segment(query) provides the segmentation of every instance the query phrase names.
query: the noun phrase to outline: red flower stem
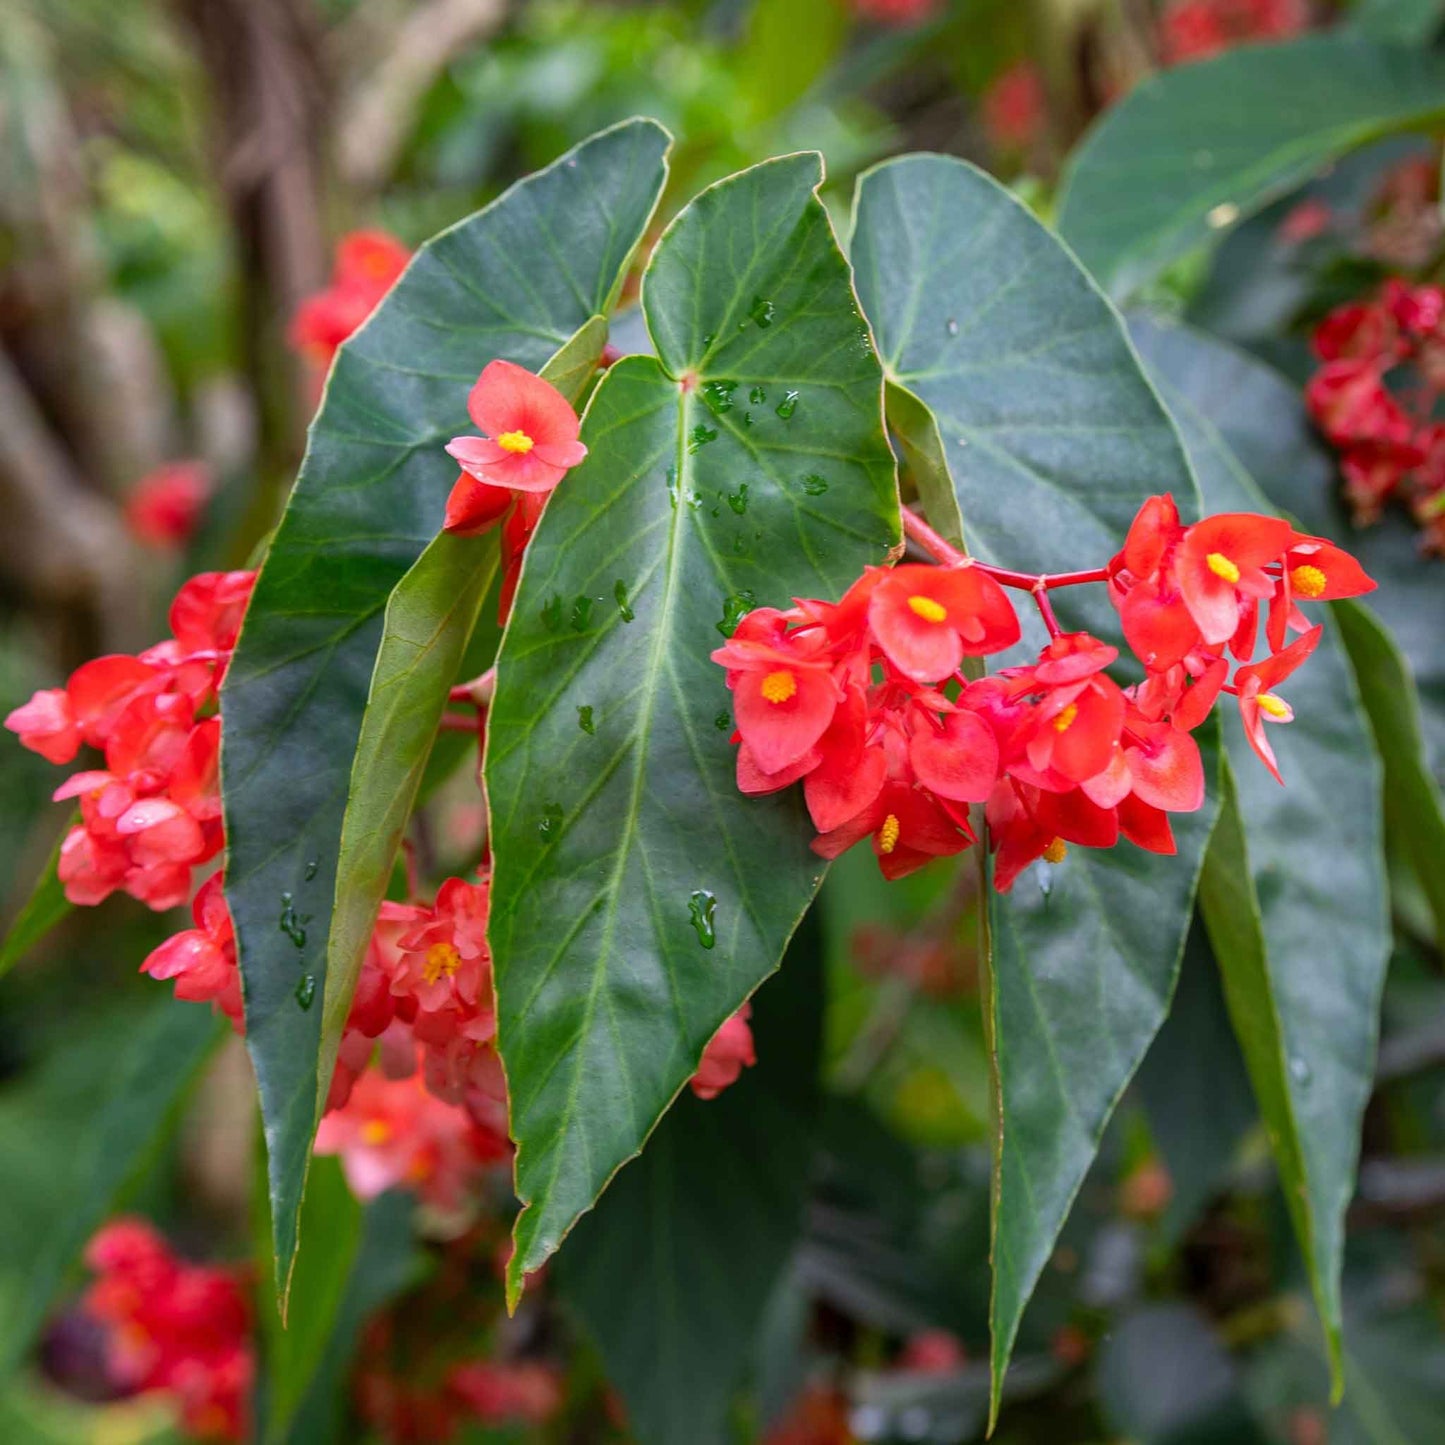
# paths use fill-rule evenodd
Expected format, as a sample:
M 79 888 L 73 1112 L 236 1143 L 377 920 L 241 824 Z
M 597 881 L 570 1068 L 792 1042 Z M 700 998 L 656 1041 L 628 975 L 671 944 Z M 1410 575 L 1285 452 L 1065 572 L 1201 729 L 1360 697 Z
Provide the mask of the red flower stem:
M 1059 637 L 1062 631 L 1047 595 L 1045 579 L 1041 578 L 1031 592 L 1051 638 Z
M 1109 575 L 1107 567 L 1056 574 L 1031 574 L 1002 568 L 970 558 L 949 543 L 917 514 L 906 508 L 902 512 L 905 534 L 943 566 L 956 566 L 968 563 L 1003 586 L 1038 593 L 1059 588 L 1107 581 Z
M 476 678 L 452 688 L 449 693 L 449 700 L 453 702 L 464 703 L 483 707 L 489 703 L 495 691 L 496 670 L 494 666 L 485 671 Z
M 439 730 L 444 731 L 452 731 L 474 733 L 478 727 L 478 721 L 477 717 L 456 713 L 444 713 L 439 722 Z

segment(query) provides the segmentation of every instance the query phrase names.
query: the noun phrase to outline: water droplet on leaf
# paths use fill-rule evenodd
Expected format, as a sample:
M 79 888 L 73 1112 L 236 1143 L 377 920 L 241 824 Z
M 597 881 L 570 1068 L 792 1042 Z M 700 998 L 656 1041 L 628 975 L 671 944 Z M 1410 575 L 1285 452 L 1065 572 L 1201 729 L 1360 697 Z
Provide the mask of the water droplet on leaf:
M 766 402 L 767 396 L 765 388 L 761 385 L 754 385 L 749 392 L 749 401 L 755 405 L 760 405 Z
M 747 511 L 749 487 L 747 483 L 740 483 L 738 491 L 728 494 L 727 500 L 729 506 L 737 515 L 742 515 Z
M 775 409 L 778 417 L 784 420 L 789 420 L 795 414 L 800 394 L 795 390 L 787 390 L 784 398 Z
M 314 1002 L 317 988 L 317 981 L 315 975 L 306 972 L 298 981 L 295 991 L 296 1001 L 303 1011 L 311 1008 Z
M 715 380 L 704 383 L 701 389 L 704 401 L 712 412 L 719 415 L 733 409 L 732 394 L 739 384 L 735 381 Z
M 953 318 L 949 318 L 946 323 L 946 328 L 948 336 L 956 336 L 959 332 L 959 324 L 957 320 Z
M 806 494 L 813 496 L 819 496 L 827 492 L 829 484 L 820 474 L 810 473 L 803 479 L 802 488 Z
M 281 894 L 282 909 L 278 925 L 280 931 L 299 949 L 305 948 L 307 935 L 293 903 L 293 896 L 289 891 Z
M 319 868 L 319 861 L 315 859 L 307 860 L 304 873 L 304 881 L 312 881 L 317 875 Z
M 715 923 L 716 897 L 708 890 L 696 890 L 689 897 L 689 914 L 700 943 L 705 949 L 712 949 L 716 943 Z
M 1289 1070 L 1291 1078 L 1299 1085 L 1306 1086 L 1312 1081 L 1312 1071 L 1310 1066 L 1304 1058 L 1296 1056 L 1289 1059 Z
M 689 454 L 694 454 L 704 446 L 716 439 L 717 433 L 716 428 L 709 428 L 703 424 L 697 424 L 689 435 L 687 446 Z
M 714 719 L 714 725 L 720 731 L 727 731 L 732 721 L 730 713 L 726 710 L 722 710 L 717 713 Z
M 573 632 L 582 633 L 586 631 L 589 624 L 593 598 L 586 596 L 580 595 L 574 599 L 570 616 L 570 622 Z
M 775 307 L 772 301 L 759 296 L 755 296 L 749 312 L 750 318 L 761 328 L 766 328 L 772 325 L 775 315 Z
M 577 708 L 579 728 L 588 735 L 595 735 L 596 730 L 593 716 L 594 708 L 590 705 L 579 705 Z
M 635 617 L 635 613 L 629 602 L 626 585 L 624 581 L 620 579 L 615 583 L 614 596 L 618 611 L 624 623 L 631 623 Z
M 544 806 L 538 828 L 539 837 L 544 841 L 551 839 L 556 833 L 560 827 L 564 816 L 564 811 L 560 804 L 551 803 Z
M 723 619 L 716 624 L 718 631 L 725 637 L 731 637 L 742 619 L 756 604 L 755 593 L 745 589 L 723 599 Z

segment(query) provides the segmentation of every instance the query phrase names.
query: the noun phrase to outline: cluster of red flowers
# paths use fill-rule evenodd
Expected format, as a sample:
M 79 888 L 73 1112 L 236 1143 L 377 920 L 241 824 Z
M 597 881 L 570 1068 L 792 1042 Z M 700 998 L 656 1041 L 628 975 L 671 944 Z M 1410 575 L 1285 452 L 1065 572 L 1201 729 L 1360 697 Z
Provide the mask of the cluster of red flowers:
M 1436 417 L 1436 407 L 1445 390 L 1445 289 L 1435 285 L 1412 286 L 1391 279 L 1373 299 L 1336 308 L 1316 329 L 1312 343 L 1322 364 L 1307 384 L 1306 400 L 1311 415 L 1329 441 L 1339 450 L 1347 497 L 1358 524 L 1375 521 L 1389 498 L 1402 498 L 1425 530 L 1426 546 L 1445 552 L 1445 422 Z
M 1062 861 L 1066 843 L 1108 848 L 1122 835 L 1150 852 L 1175 851 L 1168 813 L 1198 809 L 1205 794 L 1200 753 L 1191 735 L 1225 688 L 1237 696 L 1249 742 L 1277 778 L 1278 772 L 1262 723 L 1290 720 L 1290 707 L 1270 691 L 1309 655 L 1321 635 L 1298 610 L 1297 599 L 1326 600 L 1368 592 L 1374 585 L 1347 553 L 1321 539 L 1298 534 L 1282 519 L 1226 513 L 1184 528 L 1171 497 L 1153 497 L 1139 510 L 1123 550 L 1103 569 L 1046 577 L 1008 572 L 967 559 L 909 512 L 907 530 L 943 564 L 869 568 L 837 604 L 796 598 L 792 610 L 756 609 L 742 619 L 728 643 L 713 653 L 733 690 L 738 787 L 750 796 L 771 793 L 802 780 L 820 855 L 831 859 L 869 836 L 883 874 L 894 879 L 972 844 L 968 805 L 984 804 L 1000 891 L 1034 860 Z M 1085 633 L 1063 634 L 1047 599 L 1051 588 L 1106 582 L 1127 639 L 1147 676 L 1126 690 L 1106 674 L 1118 650 Z M 1032 591 L 1052 637 L 1035 664 L 970 681 L 960 670 L 963 659 L 1002 651 L 1020 640 L 1020 626 L 1003 586 Z M 1261 604 L 1267 607 L 1268 656 L 1253 663 Z M 1239 661 L 1232 684 L 1226 652 Z M 1288 630 L 1304 634 L 1286 646 Z
M 56 800 L 79 798 L 82 822 L 70 830 L 62 845 L 58 872 L 71 903 L 93 905 L 120 889 L 157 910 L 173 908 L 189 897 L 194 869 L 215 857 L 222 843 L 218 779 L 219 727 L 215 701 L 255 576 L 251 572 L 203 573 L 183 585 L 170 609 L 171 638 L 136 656 L 114 654 L 96 659 L 75 670 L 64 688 L 42 690 L 6 718 L 5 726 L 19 735 L 22 744 L 59 765 L 74 760 L 83 743 L 103 751 L 105 767 L 75 773 L 55 792 Z
M 1165 65 L 1176 65 L 1208 58 L 1244 43 L 1283 40 L 1303 32 L 1311 22 L 1307 0 L 1172 0 L 1160 16 L 1160 51 Z
M 113 1387 L 128 1393 L 160 1392 L 173 1398 L 185 1433 L 200 1439 L 239 1441 L 249 1437 L 248 1418 L 254 1363 L 250 1342 L 251 1314 L 242 1270 L 190 1265 L 172 1252 L 164 1239 L 142 1220 L 120 1218 L 104 1228 L 91 1240 L 84 1260 L 97 1277 L 83 1296 L 81 1309 L 105 1328 L 106 1369 Z
M 322 370 L 328 367 L 338 347 L 364 323 L 375 307 L 405 269 L 411 254 L 405 246 L 384 232 L 373 230 L 348 233 L 338 245 L 330 286 L 303 301 L 297 309 L 290 327 L 290 343 Z

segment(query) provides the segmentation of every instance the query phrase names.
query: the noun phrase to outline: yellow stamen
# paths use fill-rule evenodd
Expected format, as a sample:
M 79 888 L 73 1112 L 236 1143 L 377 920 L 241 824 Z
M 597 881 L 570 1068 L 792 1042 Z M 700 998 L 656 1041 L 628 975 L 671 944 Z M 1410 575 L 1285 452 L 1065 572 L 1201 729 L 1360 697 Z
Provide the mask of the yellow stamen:
M 423 979 L 428 984 L 436 984 L 443 975 L 450 977 L 454 975 L 460 966 L 461 960 L 459 953 L 452 944 L 443 942 L 431 945 L 427 951 L 423 968 Z
M 1284 701 L 1271 693 L 1263 692 L 1258 695 L 1256 700 L 1260 709 L 1272 717 L 1278 719 L 1287 719 L 1290 715 L 1290 709 Z
M 1326 589 L 1328 579 L 1322 570 L 1312 565 L 1303 564 L 1292 569 L 1290 573 L 1291 586 L 1294 592 L 1307 599 L 1319 598 Z
M 898 842 L 901 830 L 901 825 L 896 815 L 890 813 L 885 818 L 879 830 L 878 837 L 879 850 L 883 855 L 891 854 Z
M 920 618 L 931 623 L 939 623 L 944 621 L 948 615 L 946 609 L 936 601 L 928 597 L 920 595 L 913 595 L 908 598 L 908 606 Z
M 1053 721 L 1053 726 L 1057 732 L 1063 733 L 1072 725 L 1078 714 L 1078 705 L 1070 702 L 1058 715 Z
M 525 454 L 532 450 L 534 443 L 533 439 L 527 434 L 521 431 L 513 431 L 500 434 L 496 439 L 498 445 L 505 451 L 515 454 Z
M 797 682 L 794 674 L 787 670 L 779 670 L 767 674 L 762 681 L 761 692 L 765 700 L 778 706 L 792 699 L 797 691 Z
M 370 1146 L 376 1146 L 386 1143 L 392 1137 L 393 1131 L 392 1126 L 387 1122 L 380 1119 L 371 1119 L 364 1122 L 359 1133 L 363 1143 Z
M 1061 837 L 1054 837 L 1043 850 L 1042 857 L 1048 863 L 1057 865 L 1063 861 L 1067 853 L 1067 845 Z
M 1206 564 L 1214 574 L 1231 585 L 1239 583 L 1240 571 L 1238 567 L 1230 558 L 1219 552 L 1212 552 L 1206 555 Z

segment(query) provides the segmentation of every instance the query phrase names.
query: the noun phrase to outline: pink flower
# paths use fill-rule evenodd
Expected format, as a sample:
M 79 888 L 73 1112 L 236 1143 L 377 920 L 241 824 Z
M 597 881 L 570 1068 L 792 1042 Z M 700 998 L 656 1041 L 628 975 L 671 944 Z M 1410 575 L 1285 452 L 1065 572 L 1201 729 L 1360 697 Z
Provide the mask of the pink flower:
M 550 383 L 523 368 L 503 360 L 493 360 L 483 371 L 468 398 L 469 415 L 485 436 L 457 436 L 445 447 L 469 478 L 510 491 L 544 493 L 554 489 L 567 470 L 581 462 L 588 451 L 578 439 L 579 420 L 572 406 Z M 462 526 L 449 502 L 447 530 L 472 530 Z M 473 494 L 464 477 L 452 495 Z
M 690 1081 L 693 1092 L 701 1099 L 711 1100 L 736 1081 L 744 1068 L 756 1064 L 754 1044 L 748 1020 L 751 1015 L 751 1003 L 745 1003 L 734 1015 L 724 1022 L 705 1049 L 697 1071 Z
M 17 734 L 22 745 L 56 764 L 64 764 L 74 760 L 81 743 L 81 733 L 73 714 L 68 693 L 65 689 L 47 689 L 36 692 L 29 702 L 11 711 L 5 719 L 4 726 Z
M 132 489 L 125 499 L 124 514 L 129 531 L 142 543 L 163 550 L 172 550 L 184 546 L 194 534 L 214 485 L 210 470 L 202 461 L 188 460 L 165 464 L 149 473 Z

